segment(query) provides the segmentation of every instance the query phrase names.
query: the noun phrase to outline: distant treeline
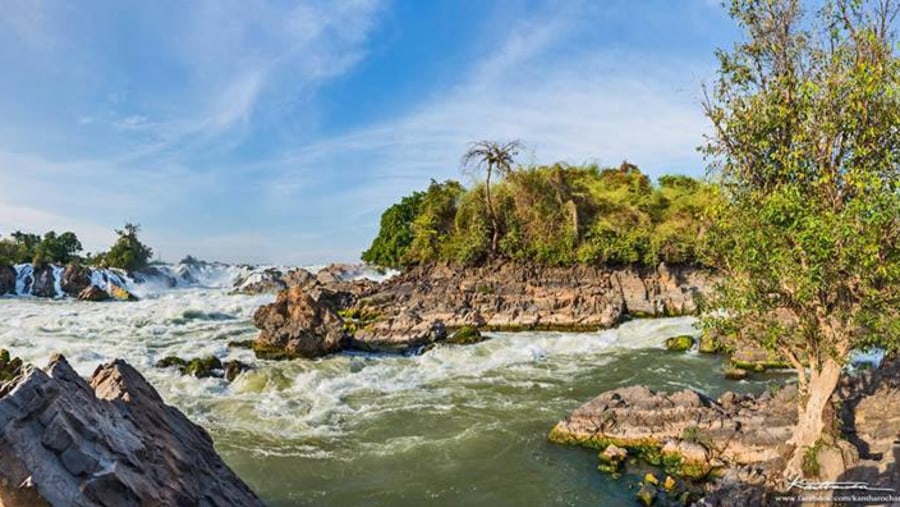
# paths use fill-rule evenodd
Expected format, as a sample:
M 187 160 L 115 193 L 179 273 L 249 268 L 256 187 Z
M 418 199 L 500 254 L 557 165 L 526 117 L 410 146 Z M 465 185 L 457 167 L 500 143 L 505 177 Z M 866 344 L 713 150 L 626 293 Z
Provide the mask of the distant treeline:
M 427 190 L 413 193 L 387 209 L 382 215 L 379 233 L 362 257 L 365 262 L 396 268 L 435 261 L 454 261 L 466 264 L 480 264 L 494 257 L 555 265 L 569 265 L 578 263 L 656 266 L 661 260 L 670 263 L 702 263 L 703 210 L 719 196 L 717 186 L 687 176 L 662 176 L 656 185 L 634 165 L 624 162 L 620 167 L 602 169 L 596 166 L 569 166 L 560 164 L 512 169 L 503 173 L 503 179 L 491 185 L 489 179 L 467 190 L 458 181 L 432 182 Z
M 69 231 L 58 234 L 54 231 L 46 232 L 42 237 L 36 234 L 17 231 L 11 234 L 9 238 L 0 238 L 0 265 L 9 264 L 31 263 L 38 265 L 50 263 L 65 264 L 73 262 L 100 267 L 118 268 L 128 271 L 140 270 L 148 266 L 152 256 L 152 249 L 141 242 L 137 236 L 140 230 L 139 225 L 127 223 L 123 229 L 115 231 L 118 237 L 108 251 L 92 254 L 80 255 L 84 248 L 75 233 Z

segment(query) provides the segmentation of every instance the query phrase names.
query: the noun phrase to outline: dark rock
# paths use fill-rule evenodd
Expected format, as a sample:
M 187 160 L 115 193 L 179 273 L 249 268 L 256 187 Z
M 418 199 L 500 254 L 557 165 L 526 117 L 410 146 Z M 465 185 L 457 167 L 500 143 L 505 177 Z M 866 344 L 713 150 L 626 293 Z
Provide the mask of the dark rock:
M 92 281 L 92 273 L 91 269 L 76 263 L 67 264 L 62 274 L 61 281 L 61 287 L 64 293 L 70 296 L 77 296 L 91 285 Z
M 46 370 L 31 368 L 15 380 L 15 389 L 4 391 L 0 400 L 0 497 L 4 505 L 122 505 L 262 505 L 261 501 L 229 468 L 216 453 L 210 436 L 175 408 L 165 405 L 159 395 L 136 370 L 120 359 L 98 367 L 89 383 L 79 377 L 61 356 L 55 356 Z
M 251 369 L 251 366 L 238 360 L 223 361 L 224 378 L 229 382 L 233 381 L 243 372 Z
M 57 295 L 55 284 L 54 267 L 48 263 L 43 265 L 34 267 L 33 276 L 33 282 L 31 288 L 31 295 L 38 297 L 52 298 Z
M 454 332 L 450 337 L 445 340 L 446 343 L 458 345 L 465 345 L 479 343 L 487 339 L 478 329 L 469 326 L 465 326 Z
M 17 272 L 13 266 L 0 264 L 0 295 L 2 295 L 16 292 L 16 288 Z
M 94 285 L 90 285 L 87 287 L 78 294 L 78 299 L 84 301 L 92 301 L 96 302 L 109 300 L 110 298 L 109 294 L 104 290 Z
M 168 273 L 154 266 L 149 266 L 140 270 L 130 273 L 133 280 L 138 283 L 147 283 L 153 281 L 159 281 L 167 287 L 169 288 L 173 288 L 177 286 L 177 279 Z

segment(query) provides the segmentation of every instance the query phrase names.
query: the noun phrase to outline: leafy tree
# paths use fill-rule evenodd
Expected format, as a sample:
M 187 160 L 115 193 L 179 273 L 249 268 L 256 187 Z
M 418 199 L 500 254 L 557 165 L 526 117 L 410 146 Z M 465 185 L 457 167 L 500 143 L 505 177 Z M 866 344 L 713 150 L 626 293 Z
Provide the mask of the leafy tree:
M 491 141 L 480 141 L 471 144 L 469 150 L 463 155 L 462 162 L 464 167 L 476 167 L 485 171 L 484 190 L 485 203 L 490 220 L 491 234 L 491 255 L 497 253 L 501 230 L 491 194 L 491 178 L 495 172 L 499 178 L 511 174 L 514 159 L 523 148 L 521 141 L 514 140 L 503 143 Z
M 54 231 L 48 231 L 44 236 L 42 240 L 34 247 L 31 262 L 38 265 L 49 262 L 65 264 L 73 261 L 77 259 L 78 254 L 83 248 L 81 243 L 73 232 L 65 232 L 59 235 Z
M 414 264 L 444 257 L 447 241 L 454 232 L 457 202 L 464 190 L 458 182 L 450 180 L 440 183 L 433 180 L 420 200 L 417 215 L 410 225 L 412 236 L 408 251 L 403 255 L 404 264 Z
M 413 221 L 419 213 L 419 207 L 424 196 L 424 192 L 415 192 L 410 195 L 402 198 L 400 202 L 391 206 L 382 214 L 379 233 L 374 240 L 371 246 L 362 255 L 362 259 L 368 263 L 386 267 L 398 268 L 403 266 L 403 259 L 413 239 L 413 235 L 411 227 Z
M 892 1 L 871 2 L 844 0 L 830 2 L 813 17 L 804 12 L 798 0 L 733 0 L 729 11 L 747 35 L 732 51 L 719 51 L 719 76 L 703 104 L 716 132 L 703 149 L 713 161 L 712 170 L 721 181 L 725 199 L 714 213 L 715 223 L 710 232 L 713 258 L 727 276 L 714 301 L 729 313 L 708 323 L 730 333 L 754 324 L 766 332 L 750 338 L 784 355 L 796 369 L 800 387 L 798 428 L 790 443 L 795 447 L 786 471 L 788 477 L 802 474 L 803 455 L 816 447 L 831 422 L 825 419 L 826 407 L 851 349 L 874 344 L 894 350 L 900 341 L 900 85 L 900 71 L 893 28 L 898 6 Z
M 17 246 L 17 250 L 15 262 L 18 263 L 22 263 L 31 262 L 34 256 L 36 247 L 41 241 L 40 236 L 30 233 L 24 233 L 20 231 L 16 231 L 11 235 Z
M 118 236 L 117 240 L 107 253 L 102 255 L 103 263 L 109 267 L 122 269 L 130 272 L 139 270 L 147 267 L 152 256 L 152 249 L 141 242 L 137 236 L 140 230 L 140 226 L 136 224 L 126 223 L 123 229 L 115 231 Z

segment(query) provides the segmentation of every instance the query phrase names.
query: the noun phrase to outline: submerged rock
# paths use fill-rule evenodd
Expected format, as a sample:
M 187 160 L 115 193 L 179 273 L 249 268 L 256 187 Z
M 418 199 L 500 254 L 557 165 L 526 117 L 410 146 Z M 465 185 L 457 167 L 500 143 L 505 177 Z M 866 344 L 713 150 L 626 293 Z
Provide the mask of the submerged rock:
M 209 356 L 187 360 L 174 356 L 168 356 L 156 362 L 156 367 L 160 368 L 177 367 L 182 375 L 190 375 L 199 378 L 215 377 L 220 378 L 224 378 L 230 382 L 234 380 L 239 374 L 250 369 L 250 366 L 238 360 L 221 361 L 216 356 Z
M 446 341 L 446 343 L 458 345 L 466 345 L 478 343 L 489 339 L 481 333 L 478 329 L 468 326 L 464 326 L 453 333 Z
M 0 398 L 0 499 L 4 505 L 103 506 L 174 505 L 262 505 L 261 501 L 230 469 L 215 452 L 211 438 L 203 429 L 192 423 L 178 410 L 165 404 L 156 391 L 134 368 L 120 360 L 97 367 L 89 383 L 77 375 L 62 356 L 54 356 L 46 370 L 28 368 Z
M 15 269 L 13 266 L 0 264 L 0 295 L 15 293 L 16 289 L 16 284 L 17 274 Z
M 684 352 L 690 350 L 694 344 L 694 338 L 689 335 L 679 335 L 681 336 L 670 337 L 665 340 L 665 346 L 669 351 L 678 352 Z

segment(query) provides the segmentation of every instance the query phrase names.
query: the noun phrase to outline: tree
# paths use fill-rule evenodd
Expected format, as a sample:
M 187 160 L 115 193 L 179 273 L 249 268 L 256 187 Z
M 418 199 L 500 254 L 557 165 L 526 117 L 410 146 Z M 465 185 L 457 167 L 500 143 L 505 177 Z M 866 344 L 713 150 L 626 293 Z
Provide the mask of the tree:
M 131 272 L 139 270 L 147 267 L 152 256 L 152 249 L 141 242 L 137 236 L 140 230 L 140 226 L 136 224 L 126 223 L 123 229 L 115 231 L 118 236 L 117 240 L 107 253 L 102 256 L 107 266 L 121 269 Z
M 371 245 L 362 255 L 362 260 L 368 263 L 384 267 L 399 268 L 403 266 L 403 259 L 413 240 L 411 225 L 418 213 L 425 192 L 414 192 L 413 194 L 403 197 L 400 202 L 389 207 L 381 216 L 379 232 Z
M 491 194 L 491 179 L 494 171 L 501 177 L 508 175 L 512 170 L 514 159 L 525 146 L 519 141 L 514 140 L 503 143 L 491 141 L 479 141 L 471 144 L 468 151 L 463 155 L 462 162 L 463 167 L 476 167 L 485 171 L 485 177 L 484 198 L 491 224 L 491 255 L 496 254 L 501 231 Z
M 718 51 L 719 69 L 716 84 L 706 91 L 704 108 L 716 131 L 703 150 L 712 161 L 711 171 L 720 179 L 725 200 L 713 213 L 714 223 L 710 231 L 713 259 L 725 275 L 713 302 L 728 312 L 707 322 L 732 335 L 751 326 L 765 331 L 747 337 L 782 355 L 796 368 L 800 390 L 797 431 L 790 442 L 794 448 L 785 473 L 789 478 L 803 474 L 803 457 L 828 437 L 827 406 L 851 349 L 876 344 L 894 351 L 900 341 L 900 77 L 893 27 L 898 8 L 893 1 L 835 0 L 810 17 L 797 0 L 732 0 L 730 12 L 747 36 L 730 51 Z

